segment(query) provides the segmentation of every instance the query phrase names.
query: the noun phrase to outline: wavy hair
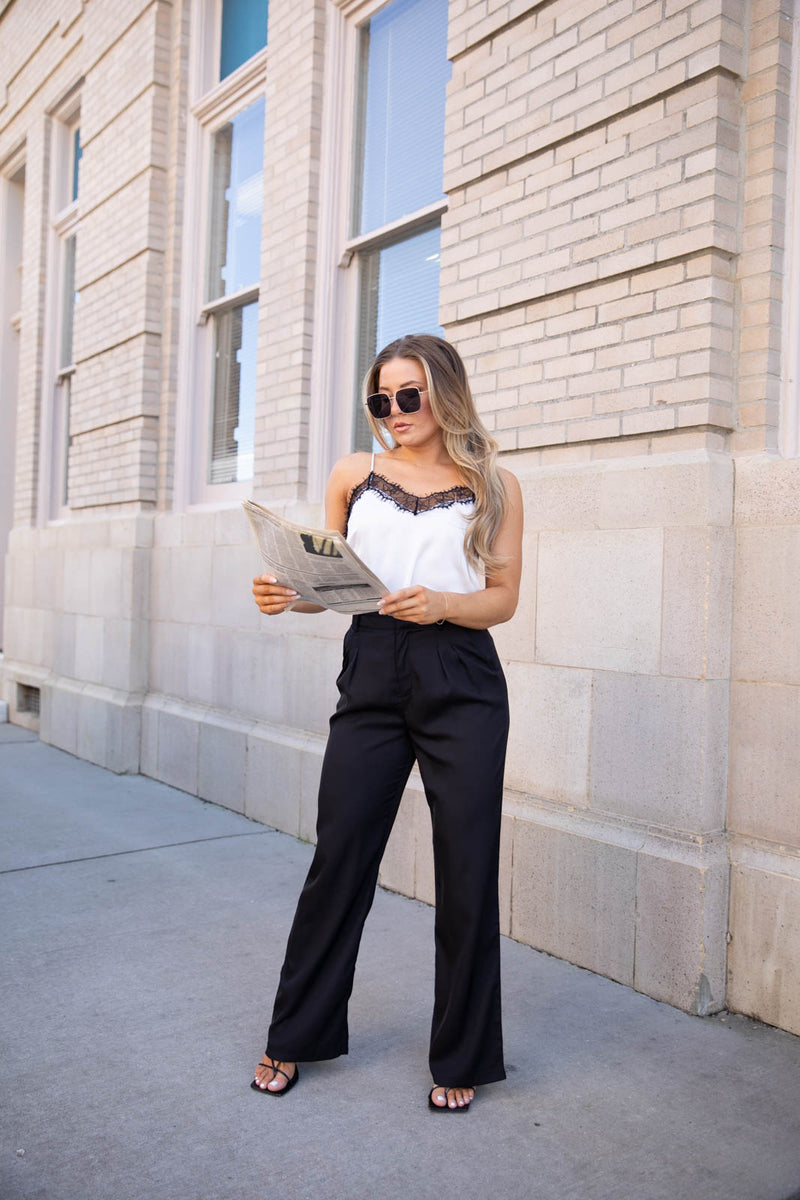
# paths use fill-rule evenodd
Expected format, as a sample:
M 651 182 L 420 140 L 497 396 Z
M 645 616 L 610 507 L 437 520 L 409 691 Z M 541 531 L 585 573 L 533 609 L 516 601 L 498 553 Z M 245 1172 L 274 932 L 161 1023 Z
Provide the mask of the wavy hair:
M 505 488 L 496 463 L 497 445 L 485 428 L 477 412 L 462 359 L 451 343 L 432 335 L 420 334 L 401 337 L 382 349 L 373 362 L 364 380 L 364 397 L 379 390 L 380 369 L 389 361 L 399 358 L 417 361 L 424 370 L 432 414 L 442 431 L 445 449 L 466 484 L 475 494 L 475 505 L 465 537 L 464 546 L 468 561 L 478 569 L 485 569 L 489 574 L 503 565 L 503 560 L 494 554 L 493 545 L 507 506 Z M 385 426 L 366 410 L 367 419 L 375 439 L 388 451 L 392 447 L 387 439 Z

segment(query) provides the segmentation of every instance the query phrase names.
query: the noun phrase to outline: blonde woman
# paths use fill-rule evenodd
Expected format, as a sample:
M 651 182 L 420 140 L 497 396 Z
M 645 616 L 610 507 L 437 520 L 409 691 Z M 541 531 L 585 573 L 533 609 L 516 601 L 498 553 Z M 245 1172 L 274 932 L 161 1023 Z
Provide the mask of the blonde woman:
M 434 1085 L 427 1099 L 432 1111 L 466 1113 L 477 1085 L 503 1079 L 497 878 L 503 774 L 509 717 L 505 681 L 488 628 L 511 618 L 517 605 L 521 564 L 522 504 L 517 479 L 496 465 L 496 447 L 477 415 L 461 357 L 449 343 L 428 334 L 393 341 L 378 355 L 365 380 L 368 422 L 384 453 L 353 453 L 335 464 L 326 491 L 326 526 L 343 532 L 362 559 L 390 589 L 375 613 L 355 617 L 345 637 L 338 705 L 332 719 L 320 785 L 316 853 L 300 897 L 277 992 L 266 1052 L 250 1086 L 266 1095 L 284 1096 L 299 1079 L 298 1062 L 334 1058 L 348 1050 L 347 1008 L 362 929 L 374 895 L 379 865 L 411 767 L 417 761 L 432 817 L 435 870 L 435 990 L 429 1061 Z M 253 594 L 263 614 L 320 610 L 264 574 L 254 581 Z

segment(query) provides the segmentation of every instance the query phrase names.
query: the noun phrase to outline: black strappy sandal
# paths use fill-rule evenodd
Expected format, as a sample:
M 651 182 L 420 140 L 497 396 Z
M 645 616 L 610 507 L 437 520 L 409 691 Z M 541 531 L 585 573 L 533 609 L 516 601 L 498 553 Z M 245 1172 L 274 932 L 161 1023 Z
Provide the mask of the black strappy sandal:
M 265 1051 L 264 1058 L 269 1059 L 268 1063 L 263 1061 L 258 1064 L 268 1067 L 273 1073 L 273 1080 L 280 1074 L 284 1076 L 288 1082 L 284 1088 L 276 1091 L 271 1090 L 267 1087 L 261 1088 L 255 1078 L 254 1078 L 250 1085 L 252 1089 L 263 1095 L 269 1095 L 274 1097 L 278 1097 L 286 1095 L 296 1083 L 299 1077 L 299 1066 L 295 1063 L 295 1072 L 291 1078 L 281 1069 L 277 1067 L 276 1063 L 282 1060 L 276 1060 Z
M 452 1114 L 461 1113 L 466 1113 L 469 1109 L 471 1101 L 468 1102 L 461 1106 L 456 1105 L 453 1109 L 449 1105 L 448 1092 L 458 1090 L 453 1087 L 445 1087 L 442 1085 L 436 1085 L 431 1090 L 428 1097 L 428 1105 L 431 1110 L 437 1112 L 443 1112 Z M 436 1104 L 433 1099 L 433 1093 L 438 1090 L 443 1090 L 445 1094 L 445 1105 L 440 1105 Z

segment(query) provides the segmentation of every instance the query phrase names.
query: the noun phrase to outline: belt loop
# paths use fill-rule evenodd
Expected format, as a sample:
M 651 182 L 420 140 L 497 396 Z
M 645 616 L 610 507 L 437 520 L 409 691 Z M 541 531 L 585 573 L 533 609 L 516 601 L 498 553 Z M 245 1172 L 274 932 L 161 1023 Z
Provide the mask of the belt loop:
M 354 614 L 352 621 L 352 627 L 357 630 L 360 626 L 361 622 L 361 614 Z

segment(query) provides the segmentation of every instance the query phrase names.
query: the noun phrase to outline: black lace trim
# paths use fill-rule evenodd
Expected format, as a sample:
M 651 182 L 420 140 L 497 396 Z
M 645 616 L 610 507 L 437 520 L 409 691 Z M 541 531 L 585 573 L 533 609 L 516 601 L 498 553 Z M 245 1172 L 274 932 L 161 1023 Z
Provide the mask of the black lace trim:
M 450 507 L 455 504 L 474 501 L 475 495 L 467 486 L 459 486 L 421 496 L 407 492 L 404 488 L 373 471 L 367 478 L 354 487 L 350 495 L 347 510 L 347 524 L 356 500 L 366 491 L 371 490 L 377 493 L 381 498 L 392 502 L 400 509 L 416 515 L 433 509 Z

